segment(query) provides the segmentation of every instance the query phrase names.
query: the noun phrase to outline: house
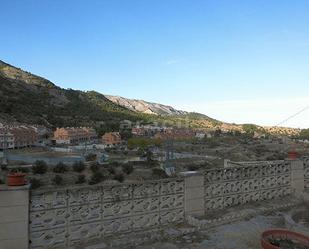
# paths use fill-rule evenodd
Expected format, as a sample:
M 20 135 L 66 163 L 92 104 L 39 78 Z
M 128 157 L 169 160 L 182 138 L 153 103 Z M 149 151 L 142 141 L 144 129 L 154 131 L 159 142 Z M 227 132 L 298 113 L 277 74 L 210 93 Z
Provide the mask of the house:
M 113 146 L 121 144 L 121 137 L 119 132 L 107 132 L 109 133 L 105 133 L 102 137 L 102 141 L 104 145 L 109 146 Z
M 85 127 L 66 127 L 62 128 L 57 128 L 55 132 L 54 131 L 54 136 L 53 140 L 58 144 L 76 144 L 90 142 L 96 140 L 97 136 L 97 134 L 93 128 Z
M 10 149 L 14 148 L 14 136 L 10 131 L 9 129 L 5 128 L 0 128 L 0 149 Z
M 20 125 L 18 126 L 4 127 L 0 128 L 0 149 L 9 149 L 27 147 L 34 146 L 36 143 L 38 139 L 38 135 L 36 131 L 32 127 L 24 125 Z

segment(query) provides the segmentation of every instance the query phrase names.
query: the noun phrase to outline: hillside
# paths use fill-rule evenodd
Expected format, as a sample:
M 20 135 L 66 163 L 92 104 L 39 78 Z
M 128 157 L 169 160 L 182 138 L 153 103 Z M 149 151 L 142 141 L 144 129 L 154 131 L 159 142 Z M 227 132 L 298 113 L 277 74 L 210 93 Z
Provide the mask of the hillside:
M 299 134 L 300 130 L 281 127 L 262 127 L 254 125 L 239 125 L 220 122 L 205 115 L 197 113 L 190 113 L 183 111 L 177 110 L 173 107 L 141 100 L 132 100 L 121 97 L 104 95 L 94 91 L 89 91 L 85 92 L 77 90 L 67 89 L 62 89 L 50 81 L 10 65 L 0 60 L 0 121 L 11 122 L 17 122 L 33 124 L 42 124 L 50 127 L 63 126 L 95 126 L 100 133 L 111 130 L 118 130 L 120 122 L 124 120 L 128 120 L 133 122 L 138 121 L 141 123 L 151 123 L 155 122 L 170 126 L 176 126 L 196 128 L 230 130 L 242 132 L 246 131 L 253 132 L 257 131 L 261 133 L 282 134 L 292 135 Z
M 138 121 L 143 123 L 158 122 L 168 125 L 177 125 L 179 124 L 192 127 L 202 127 L 207 128 L 212 127 L 219 122 L 200 114 L 197 116 L 194 114 L 174 110 L 174 108 L 157 104 L 157 111 L 162 113 L 150 114 L 134 111 L 120 105 L 111 101 L 102 94 L 94 91 L 85 92 L 71 89 L 63 89 L 48 80 L 25 71 L 0 61 L 0 120 L 5 121 L 17 122 L 46 125 L 51 127 L 60 126 L 81 126 L 81 125 L 97 127 L 102 132 L 106 130 L 115 130 L 119 128 L 119 123 L 123 120 Z M 169 116 L 162 115 L 164 110 L 170 110 Z M 200 122 L 202 116 L 204 124 L 200 125 L 197 120 Z

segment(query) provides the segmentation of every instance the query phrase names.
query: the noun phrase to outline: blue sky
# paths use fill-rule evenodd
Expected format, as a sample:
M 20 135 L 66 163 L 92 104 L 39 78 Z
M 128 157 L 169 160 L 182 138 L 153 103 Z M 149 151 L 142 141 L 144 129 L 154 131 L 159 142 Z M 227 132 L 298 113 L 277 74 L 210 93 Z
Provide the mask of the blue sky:
M 12 0 L 8 1 L 0 0 L 1 16 L 0 59 L 49 79 L 61 87 L 85 90 L 95 90 L 103 93 L 169 104 L 181 109 L 200 112 L 221 120 L 238 123 L 254 123 L 273 126 L 308 105 L 309 75 L 309 1 L 305 0 L 168 0 L 94 0 L 87 1 L 75 0 Z M 309 127 L 309 115 L 306 111 L 284 125 L 296 127 Z

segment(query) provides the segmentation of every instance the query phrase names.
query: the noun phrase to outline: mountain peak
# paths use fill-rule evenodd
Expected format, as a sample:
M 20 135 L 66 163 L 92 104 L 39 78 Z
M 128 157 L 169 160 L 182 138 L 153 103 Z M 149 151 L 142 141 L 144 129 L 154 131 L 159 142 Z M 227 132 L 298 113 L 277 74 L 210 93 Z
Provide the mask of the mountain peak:
M 130 110 L 147 114 L 164 115 L 178 115 L 187 114 L 187 112 L 179 110 L 177 110 L 171 106 L 161 104 L 157 103 L 149 102 L 142 100 L 134 99 L 130 99 L 118 96 L 106 95 L 105 95 L 109 100 L 113 102 Z

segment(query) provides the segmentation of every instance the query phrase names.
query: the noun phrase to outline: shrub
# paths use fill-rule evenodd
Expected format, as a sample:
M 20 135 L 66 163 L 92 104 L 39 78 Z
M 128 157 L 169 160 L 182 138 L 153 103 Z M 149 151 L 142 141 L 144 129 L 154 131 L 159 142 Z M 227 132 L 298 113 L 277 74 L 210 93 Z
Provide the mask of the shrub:
M 101 172 L 97 171 L 96 173 L 95 171 L 91 177 L 90 181 L 89 182 L 90 185 L 96 184 L 102 182 L 104 180 L 104 176 Z
M 113 166 L 112 165 L 108 165 L 107 169 L 109 173 L 113 175 L 114 173 L 115 175 L 115 170 Z
M 199 169 L 199 167 L 195 165 L 190 165 L 189 167 L 188 165 L 188 170 L 191 171 L 195 171 Z
M 114 176 L 114 180 L 116 180 L 122 183 L 123 182 L 125 178 L 123 174 L 118 174 Z
M 4 182 L 1 178 L 0 180 L 0 184 L 4 184 Z
M 29 173 L 29 168 L 22 167 L 18 167 L 17 170 L 19 172 L 25 173 Z
M 156 176 L 160 178 L 166 178 L 167 176 L 166 172 L 162 169 L 160 168 L 154 168 L 152 169 L 152 173 L 155 177 Z
M 6 171 L 7 169 L 7 165 L 1 165 L 1 170 Z
M 39 179 L 35 178 L 32 178 L 30 179 L 31 189 L 36 189 L 42 186 L 43 185 L 41 181 Z
M 63 179 L 60 175 L 56 175 L 52 180 L 53 184 L 57 185 L 61 185 L 63 183 Z
M 98 171 L 99 170 L 99 166 L 97 164 L 93 164 L 90 166 L 90 170 L 94 173 Z
M 79 173 L 83 171 L 85 168 L 85 164 L 83 162 L 79 161 L 80 162 L 75 162 L 73 165 L 73 169 L 75 172 L 79 172 Z
M 65 173 L 67 170 L 67 165 L 63 164 L 65 163 L 60 162 L 53 168 L 53 172 L 56 173 Z
M 45 174 L 47 171 L 47 163 L 46 165 L 45 161 L 37 160 L 32 168 L 32 172 L 35 174 Z
M 96 154 L 91 153 L 87 155 L 86 154 L 85 160 L 88 161 L 92 161 L 96 160 L 97 156 Z
M 126 164 L 122 166 L 123 171 L 127 174 L 128 174 L 128 175 L 132 173 L 134 169 L 132 165 L 130 164 Z
M 82 184 L 86 182 L 86 178 L 85 175 L 80 174 L 78 177 L 77 181 L 74 183 L 78 184 Z

